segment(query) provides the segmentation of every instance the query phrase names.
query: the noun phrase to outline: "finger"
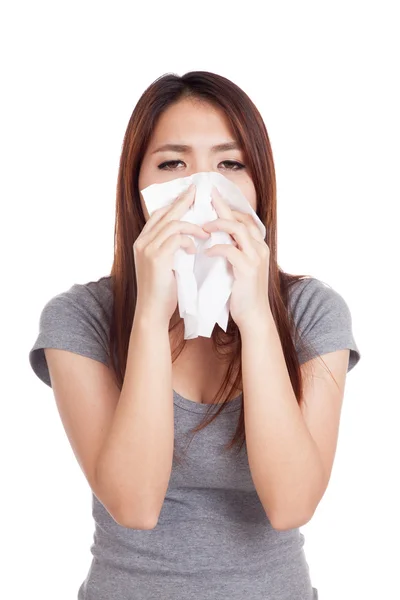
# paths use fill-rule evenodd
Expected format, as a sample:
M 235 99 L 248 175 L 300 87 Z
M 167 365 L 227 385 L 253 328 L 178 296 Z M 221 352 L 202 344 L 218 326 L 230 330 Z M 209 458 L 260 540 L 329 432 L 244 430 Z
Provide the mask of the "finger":
M 184 234 L 205 240 L 209 239 L 211 234 L 203 230 L 199 225 L 185 221 L 179 220 L 175 220 L 165 224 L 152 239 L 151 242 L 154 247 L 159 247 L 163 244 L 165 240 L 172 236 L 179 234 Z
M 231 235 L 233 239 L 237 242 L 239 248 L 251 258 L 256 256 L 256 251 L 254 247 L 254 239 L 250 234 L 245 224 L 236 220 L 219 218 L 203 225 L 203 229 L 208 232 L 219 231 L 223 231 Z
M 209 248 L 203 252 L 207 257 L 222 256 L 226 258 L 232 266 L 236 268 L 240 272 L 244 272 L 248 265 L 248 261 L 244 253 L 234 246 L 229 244 L 217 244 Z
M 150 230 L 155 236 L 165 225 L 165 224 L 173 220 L 179 220 L 187 212 L 194 201 L 195 197 L 195 186 L 193 183 L 173 201 L 174 202 L 161 209 L 159 214 L 152 222 L 148 228 L 147 226 L 157 211 L 154 212 L 144 227 L 146 233 Z
M 184 248 L 190 254 L 196 254 L 197 250 L 195 245 L 191 237 L 187 235 L 183 235 L 178 233 L 170 236 L 165 240 L 163 242 L 158 249 L 159 252 L 166 252 L 170 254 L 174 254 L 179 248 Z
M 218 189 L 214 185 L 211 191 L 212 203 L 219 217 L 226 219 L 234 219 L 231 209 L 228 204 L 224 199 Z
M 142 229 L 142 232 L 146 232 L 152 228 L 168 211 L 170 208 L 169 204 L 166 206 L 162 207 L 155 210 L 149 218 Z
M 264 242 L 262 235 L 255 223 L 253 216 L 251 214 L 245 213 L 239 212 L 241 211 L 232 210 L 232 213 L 235 219 L 245 224 L 254 239 L 260 242 Z
M 185 214 L 190 206 L 194 203 L 196 187 L 193 182 L 189 187 L 184 190 L 169 206 L 170 210 L 168 215 L 168 219 L 171 220 L 179 218 Z

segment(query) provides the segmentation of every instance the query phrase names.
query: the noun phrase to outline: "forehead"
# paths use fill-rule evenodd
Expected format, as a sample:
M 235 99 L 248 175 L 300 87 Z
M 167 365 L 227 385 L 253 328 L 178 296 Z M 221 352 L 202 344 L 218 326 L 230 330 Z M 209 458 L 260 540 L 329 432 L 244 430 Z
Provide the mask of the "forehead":
M 166 141 L 188 143 L 192 140 L 203 140 L 206 142 L 218 142 L 236 139 L 229 122 L 222 109 L 202 100 L 190 98 L 185 98 L 169 106 L 160 116 L 154 129 L 150 144 L 152 148 L 156 144 Z

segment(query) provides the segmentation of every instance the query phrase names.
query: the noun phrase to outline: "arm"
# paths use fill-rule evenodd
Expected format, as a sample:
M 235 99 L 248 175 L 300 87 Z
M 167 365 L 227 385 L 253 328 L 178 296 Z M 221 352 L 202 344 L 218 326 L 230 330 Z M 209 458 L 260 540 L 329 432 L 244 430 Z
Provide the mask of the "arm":
M 97 465 L 97 478 L 100 485 L 116 490 L 121 504 L 119 512 L 122 516 L 121 521 L 128 527 L 135 527 L 139 517 L 147 528 L 154 528 L 167 491 L 172 467 L 174 432 L 172 385 L 172 369 L 168 325 L 160 325 L 141 313 L 135 313 L 129 344 L 126 372 L 119 400 L 109 432 L 100 454 Z
M 342 382 L 337 389 L 322 367 L 316 366 L 318 377 L 314 379 L 306 398 L 307 408 L 298 405 L 290 380 L 279 336 L 271 313 L 267 311 L 254 323 L 249 323 L 241 329 L 242 345 L 242 364 L 246 441 L 249 465 L 254 483 L 261 502 L 274 528 L 287 529 L 298 527 L 309 521 L 325 491 L 330 477 L 338 433 L 339 418 L 349 354 L 347 349 L 323 355 L 334 376 Z

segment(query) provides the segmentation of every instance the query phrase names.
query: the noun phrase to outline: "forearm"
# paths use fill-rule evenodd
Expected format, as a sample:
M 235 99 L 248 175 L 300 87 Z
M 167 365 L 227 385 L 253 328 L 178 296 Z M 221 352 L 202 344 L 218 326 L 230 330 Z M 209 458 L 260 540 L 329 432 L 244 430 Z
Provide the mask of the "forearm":
M 293 391 L 280 340 L 272 314 L 265 312 L 256 323 L 249 323 L 246 327 L 241 329 L 242 347 L 242 368 L 246 441 L 249 465 L 254 483 L 261 502 L 273 526 L 286 529 L 298 526 L 308 521 L 321 497 L 323 477 L 323 468 L 317 447 L 307 427 Z
M 168 325 L 160 326 L 152 323 L 150 319 L 139 314 L 135 316 L 131 332 L 125 377 L 111 428 L 99 459 L 97 475 L 100 482 L 112 489 L 118 500 L 119 507 L 118 513 L 125 524 L 134 527 L 138 523 L 153 525 L 157 521 L 168 487 L 172 466 L 174 434 L 174 424 L 171 353 L 168 331 Z

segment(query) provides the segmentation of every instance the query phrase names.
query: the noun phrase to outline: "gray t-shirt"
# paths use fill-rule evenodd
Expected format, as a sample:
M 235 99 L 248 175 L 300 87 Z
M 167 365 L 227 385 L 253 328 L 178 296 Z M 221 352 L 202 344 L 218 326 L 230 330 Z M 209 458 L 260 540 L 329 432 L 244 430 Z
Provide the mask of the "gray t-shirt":
M 77 600 L 266 600 L 315 600 L 318 596 L 317 589 L 312 587 L 309 570 L 303 547 L 305 538 L 298 528 L 282 531 L 273 529 L 257 495 L 249 469 L 245 443 L 240 452 L 222 449 L 234 434 L 242 400 L 241 395 L 229 402 L 227 407 L 215 421 L 196 434 L 187 449 L 187 433 L 200 422 L 210 405 L 196 403 L 174 392 L 174 432 L 177 451 L 180 456 L 185 452 L 182 465 L 174 463 L 165 499 L 156 527 L 151 530 L 135 530 L 118 525 L 92 492 L 92 511 L 95 528 L 93 542 L 90 548 L 93 558 L 86 578 L 79 587 Z M 50 387 L 51 383 L 43 349 L 47 347 L 64 349 L 108 364 L 108 330 L 113 302 L 111 277 L 103 277 L 85 284 L 76 284 L 48 301 L 41 312 L 39 334 L 29 354 L 30 363 L 37 376 Z M 326 353 L 345 348 L 350 348 L 349 371 L 359 362 L 360 355 L 352 333 L 352 320 L 348 306 L 340 294 L 315 277 L 298 281 L 290 290 L 290 303 L 296 324 L 313 346 L 313 355 Z M 298 349 L 301 364 L 312 357 Z

